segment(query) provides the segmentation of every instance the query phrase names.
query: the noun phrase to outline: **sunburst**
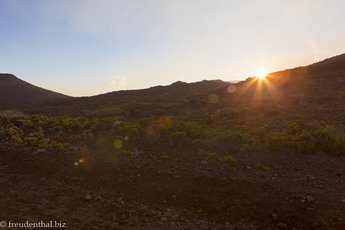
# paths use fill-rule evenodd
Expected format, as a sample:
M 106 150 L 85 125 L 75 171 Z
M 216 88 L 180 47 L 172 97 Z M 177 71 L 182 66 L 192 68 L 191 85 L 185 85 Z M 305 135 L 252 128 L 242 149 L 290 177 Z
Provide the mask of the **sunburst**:
M 255 77 L 261 80 L 265 78 L 267 76 L 268 72 L 268 70 L 264 68 L 261 68 L 257 70 L 254 74 Z

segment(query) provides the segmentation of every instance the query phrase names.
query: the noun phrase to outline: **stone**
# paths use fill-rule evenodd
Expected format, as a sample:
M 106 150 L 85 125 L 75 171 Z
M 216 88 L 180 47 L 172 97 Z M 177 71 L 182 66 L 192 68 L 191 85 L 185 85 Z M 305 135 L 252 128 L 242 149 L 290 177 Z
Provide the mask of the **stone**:
M 284 223 L 279 223 L 278 222 L 277 227 L 281 229 L 286 229 L 287 227 L 288 226 Z
M 92 198 L 93 197 L 89 194 L 86 194 L 85 197 L 86 200 L 91 200 Z
M 313 202 L 314 200 L 314 199 L 311 195 L 307 195 L 306 198 L 307 201 L 309 202 Z

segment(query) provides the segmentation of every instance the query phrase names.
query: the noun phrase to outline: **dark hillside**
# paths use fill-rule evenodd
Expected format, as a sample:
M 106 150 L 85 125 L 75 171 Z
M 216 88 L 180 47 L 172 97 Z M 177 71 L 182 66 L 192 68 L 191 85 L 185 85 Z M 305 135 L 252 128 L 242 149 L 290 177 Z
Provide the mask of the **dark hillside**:
M 55 103 L 51 103 L 44 106 L 26 108 L 25 111 L 32 113 L 41 113 L 53 115 L 68 115 L 77 116 L 81 114 L 89 116 L 101 115 L 104 116 L 117 114 L 128 114 L 139 108 L 149 114 L 153 111 L 163 108 L 165 109 L 174 107 L 182 103 L 186 103 L 196 97 L 208 94 L 213 91 L 225 88 L 231 84 L 231 83 L 218 80 L 212 80 L 208 81 L 204 80 L 204 81 L 192 83 L 176 82 L 167 86 L 157 86 L 146 89 L 136 90 L 125 90 L 112 92 L 90 97 L 82 97 L 67 101 Z
M 58 93 L 35 86 L 24 81 L 11 74 L 0 74 L 0 108 L 15 107 L 27 106 L 29 105 L 36 104 L 44 102 L 54 102 L 66 99 L 71 98 L 71 97 Z

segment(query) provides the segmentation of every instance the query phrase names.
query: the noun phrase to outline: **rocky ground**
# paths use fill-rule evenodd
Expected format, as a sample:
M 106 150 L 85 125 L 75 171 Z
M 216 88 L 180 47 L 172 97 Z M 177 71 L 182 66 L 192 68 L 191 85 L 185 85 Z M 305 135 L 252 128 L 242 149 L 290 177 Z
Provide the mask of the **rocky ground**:
M 85 158 L 81 152 L 62 152 L 14 146 L 4 142 L 0 144 L 0 193 L 1 197 L 0 208 L 1 219 L 7 221 L 45 221 L 54 220 L 66 222 L 67 229 L 344 229 L 345 223 L 345 157 L 330 155 L 309 155 L 274 153 L 243 153 L 234 154 L 237 160 L 237 167 L 231 169 L 219 162 L 211 162 L 200 149 L 172 149 L 169 153 L 169 159 L 161 159 L 156 151 L 149 148 L 134 156 L 128 157 L 89 155 Z

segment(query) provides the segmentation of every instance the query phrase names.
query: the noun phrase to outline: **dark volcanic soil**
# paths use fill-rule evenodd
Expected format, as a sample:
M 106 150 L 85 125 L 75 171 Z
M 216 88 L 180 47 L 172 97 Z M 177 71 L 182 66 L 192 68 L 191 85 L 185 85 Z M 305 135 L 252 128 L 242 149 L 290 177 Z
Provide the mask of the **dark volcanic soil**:
M 170 158 L 162 161 L 154 151 L 146 150 L 138 156 L 124 157 L 102 157 L 96 154 L 84 158 L 85 162 L 75 167 L 73 163 L 81 157 L 83 153 L 71 152 L 63 153 L 11 146 L 6 143 L 0 143 L 0 153 L 1 219 L 7 221 L 47 221 L 54 220 L 66 222 L 67 229 L 345 229 L 345 158 L 331 155 L 303 155 L 276 153 L 272 154 L 257 154 L 242 153 L 234 154 L 238 162 L 237 167 L 232 169 L 218 162 L 209 162 L 201 150 L 171 149 Z

